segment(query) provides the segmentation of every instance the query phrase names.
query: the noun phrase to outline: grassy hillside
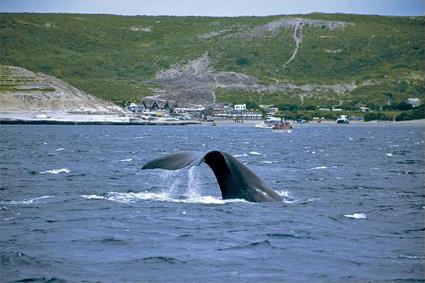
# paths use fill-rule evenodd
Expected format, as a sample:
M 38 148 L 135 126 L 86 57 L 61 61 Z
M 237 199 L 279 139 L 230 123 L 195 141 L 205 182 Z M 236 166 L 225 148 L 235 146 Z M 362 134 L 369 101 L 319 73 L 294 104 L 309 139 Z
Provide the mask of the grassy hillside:
M 139 101 L 140 97 L 154 94 L 154 88 L 162 88 L 154 79 L 156 73 L 178 63 L 183 64 L 208 52 L 215 71 L 236 72 L 255 77 L 264 85 L 282 83 L 324 85 L 347 84 L 355 83 L 361 86 L 342 94 L 332 91 L 308 91 L 309 95 L 300 100 L 301 90 L 292 90 L 258 94 L 243 90 L 216 89 L 216 100 L 235 102 L 254 101 L 258 103 L 291 104 L 356 107 L 361 104 L 377 107 L 402 101 L 408 97 L 418 97 L 425 101 L 424 71 L 425 54 L 425 17 L 388 17 L 333 14 L 318 14 L 302 15 L 297 17 L 352 23 L 341 29 L 330 29 L 323 27 L 307 27 L 302 30 L 302 42 L 293 61 L 283 67 L 294 51 L 293 28 L 283 28 L 260 37 L 248 38 L 241 36 L 248 31 L 276 20 L 282 16 L 222 18 L 194 17 L 162 17 L 62 14 L 0 14 L 0 64 L 17 66 L 55 76 L 93 95 L 120 103 L 128 101 Z

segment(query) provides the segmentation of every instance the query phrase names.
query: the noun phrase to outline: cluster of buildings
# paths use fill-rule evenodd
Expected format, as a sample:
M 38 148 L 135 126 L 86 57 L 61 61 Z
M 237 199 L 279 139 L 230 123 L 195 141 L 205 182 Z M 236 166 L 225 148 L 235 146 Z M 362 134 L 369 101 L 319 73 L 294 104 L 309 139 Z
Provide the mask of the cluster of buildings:
M 135 113 L 136 116 L 163 117 L 173 117 L 182 120 L 200 119 L 209 121 L 214 120 L 262 120 L 262 113 L 257 111 L 252 111 L 247 109 L 246 104 L 236 104 L 232 106 L 227 103 L 220 103 L 207 106 L 178 107 L 172 102 L 159 99 L 148 99 L 143 100 L 140 104 L 131 103 L 127 108 L 128 111 Z
M 137 117 L 145 119 L 151 119 L 160 118 L 186 120 L 203 120 L 207 121 L 220 120 L 233 120 L 237 121 L 250 120 L 259 120 L 263 119 L 263 113 L 258 111 L 254 111 L 247 108 L 246 104 L 239 104 L 231 105 L 228 103 L 217 103 L 206 106 L 200 106 L 178 107 L 174 102 L 155 98 L 144 98 L 144 100 L 139 104 L 132 103 L 126 108 Z M 276 108 L 264 105 L 260 105 L 264 112 L 273 116 L 278 112 L 278 108 Z M 410 98 L 406 101 L 414 107 L 421 105 L 421 100 L 418 98 Z M 318 108 L 319 111 L 341 112 L 344 110 L 340 108 Z M 372 112 L 371 108 L 363 106 L 358 109 L 363 113 Z

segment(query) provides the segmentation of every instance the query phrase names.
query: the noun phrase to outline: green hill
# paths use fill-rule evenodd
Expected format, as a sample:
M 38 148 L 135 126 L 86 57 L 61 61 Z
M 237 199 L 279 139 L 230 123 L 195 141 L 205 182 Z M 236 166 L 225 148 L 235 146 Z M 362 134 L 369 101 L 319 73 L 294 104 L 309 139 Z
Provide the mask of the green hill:
M 378 108 L 390 103 L 398 103 L 409 97 L 417 97 L 425 101 L 424 70 L 425 54 L 424 17 L 392 17 L 334 14 L 316 14 L 288 16 L 218 18 L 209 17 L 129 16 L 66 14 L 0 14 L 0 64 L 17 66 L 55 76 L 93 95 L 123 104 L 129 101 L 139 101 L 142 96 L 159 95 L 178 102 L 207 103 L 213 101 L 244 102 L 251 101 L 260 104 L 297 104 L 306 108 L 319 106 L 326 107 L 338 106 L 353 109 L 361 105 Z

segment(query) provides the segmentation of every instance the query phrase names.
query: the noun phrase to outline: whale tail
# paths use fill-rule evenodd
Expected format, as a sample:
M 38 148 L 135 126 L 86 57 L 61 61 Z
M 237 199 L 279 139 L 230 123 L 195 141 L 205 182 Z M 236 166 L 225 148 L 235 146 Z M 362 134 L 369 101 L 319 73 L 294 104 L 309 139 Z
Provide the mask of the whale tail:
M 239 198 L 254 202 L 271 201 L 278 201 L 282 200 L 279 194 L 270 188 L 257 176 L 248 168 L 238 160 L 231 155 L 217 150 L 213 150 L 207 152 L 185 151 L 179 152 L 161 157 L 148 162 L 142 168 L 143 170 L 148 169 L 154 169 L 158 168 L 170 170 L 175 170 L 187 167 L 197 166 L 204 162 L 211 168 L 218 182 L 222 195 L 223 199 Z
M 193 151 L 182 151 L 176 153 L 164 156 L 150 161 L 143 166 L 141 170 L 150 169 L 157 169 L 157 168 L 169 170 L 177 170 L 186 167 L 190 167 L 199 165 L 203 161 L 203 157 L 202 153 Z

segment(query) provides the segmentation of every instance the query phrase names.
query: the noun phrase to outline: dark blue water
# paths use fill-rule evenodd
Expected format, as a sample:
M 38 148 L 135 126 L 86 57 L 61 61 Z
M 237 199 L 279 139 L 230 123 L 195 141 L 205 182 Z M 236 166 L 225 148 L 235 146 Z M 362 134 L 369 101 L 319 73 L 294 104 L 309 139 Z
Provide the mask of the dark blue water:
M 83 281 L 126 282 L 130 281 L 175 282 L 307 282 L 424 281 L 424 214 L 425 200 L 424 143 L 423 126 L 377 124 L 373 125 L 323 125 L 299 127 L 289 134 L 273 133 L 269 130 L 243 126 L 195 126 L 173 127 L 138 126 L 97 126 L 13 125 L 0 127 L 1 149 L 0 223 L 1 263 L 0 281 Z M 239 200 L 222 201 L 217 183 L 210 169 L 205 165 L 189 170 L 170 171 L 160 170 L 139 170 L 146 161 L 179 150 L 202 150 L 219 149 L 235 155 L 284 197 L 284 202 L 255 204 Z

